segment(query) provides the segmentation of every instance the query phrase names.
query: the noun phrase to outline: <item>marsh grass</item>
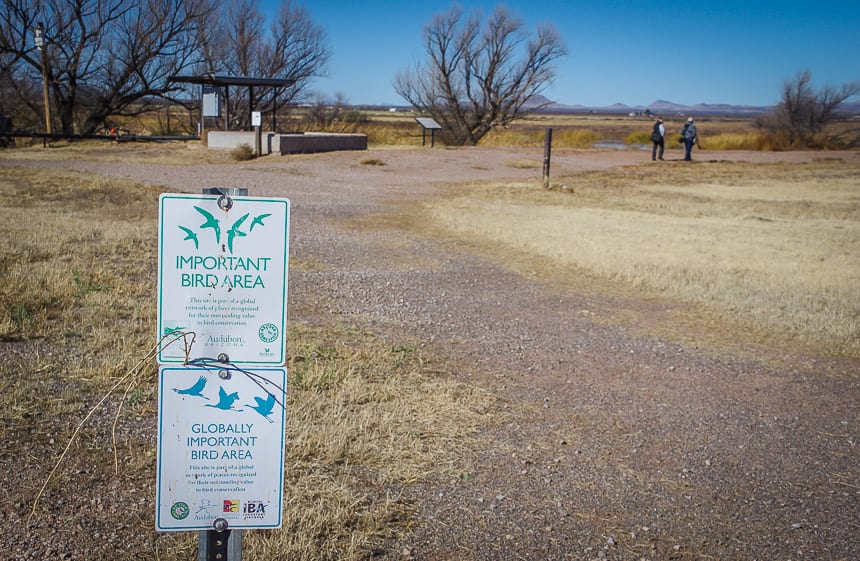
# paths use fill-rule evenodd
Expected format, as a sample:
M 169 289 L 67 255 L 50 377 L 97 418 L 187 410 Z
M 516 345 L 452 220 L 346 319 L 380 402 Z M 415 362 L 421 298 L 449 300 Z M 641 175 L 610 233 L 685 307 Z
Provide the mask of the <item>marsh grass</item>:
M 90 527 L 124 528 L 124 549 L 138 547 L 141 556 L 155 550 L 161 560 L 191 559 L 197 538 L 193 533 L 159 534 L 154 532 L 155 443 L 152 430 L 140 433 L 136 427 L 155 425 L 157 366 L 150 361 L 133 370 L 154 344 L 158 188 L 71 172 L 6 168 L 0 168 L 0 206 L 10 219 L 0 254 L 0 402 L 5 417 L 0 432 L 5 443 L 4 458 L 13 458 L 29 485 L 4 487 L 3 509 L 31 508 L 37 490 L 80 422 L 107 391 L 131 371 L 135 373 L 92 418 L 71 448 L 35 511 L 36 524 L 64 517 L 64 507 L 87 512 Z M 315 328 L 292 321 L 288 335 L 288 381 L 284 529 L 245 533 L 245 549 L 250 558 L 342 560 L 366 559 L 386 539 L 408 528 L 413 507 L 388 491 L 455 468 L 454 459 L 474 431 L 489 419 L 490 396 L 459 383 L 427 358 L 427 351 L 414 341 L 385 342 L 361 332 L 333 327 Z M 110 514 L 90 507 L 109 496 L 127 506 Z M 103 548 L 105 558 L 113 553 L 117 544 L 97 540 L 85 547 Z M 120 418 L 120 439 L 113 442 L 112 423 Z M 114 473 L 114 449 L 119 454 L 119 473 Z
M 680 300 L 721 318 L 729 331 L 745 326 L 772 341 L 803 344 L 819 351 L 852 356 L 860 355 L 860 271 L 855 264 L 860 262 L 860 165 L 830 160 L 811 164 L 775 164 L 711 163 L 692 166 L 637 166 L 558 179 L 575 188 L 574 193 L 545 191 L 532 184 L 475 186 L 458 191 L 458 196 L 426 207 L 427 216 L 449 234 L 476 243 L 499 259 L 520 268 L 543 269 L 545 278 L 550 270 L 567 271 L 556 278 L 589 279 L 593 287 L 602 284 L 629 288 L 633 293 Z
M 545 142 L 545 128 L 540 128 L 525 126 L 514 126 L 507 128 L 498 128 L 491 131 L 478 143 L 483 146 L 506 146 L 529 147 L 542 147 Z M 553 129 L 552 146 L 558 148 L 590 148 L 601 139 L 601 135 L 593 130 L 560 127 Z
M 762 151 L 774 149 L 773 139 L 766 136 L 760 133 L 750 132 L 745 133 L 721 133 L 700 139 L 700 143 L 705 149 L 714 150 L 751 150 Z
M 356 132 L 367 134 L 368 138 L 368 143 L 373 146 L 416 146 L 421 144 L 421 133 L 420 128 L 414 120 L 404 121 L 371 121 L 363 125 Z M 436 142 L 441 142 L 437 136 Z

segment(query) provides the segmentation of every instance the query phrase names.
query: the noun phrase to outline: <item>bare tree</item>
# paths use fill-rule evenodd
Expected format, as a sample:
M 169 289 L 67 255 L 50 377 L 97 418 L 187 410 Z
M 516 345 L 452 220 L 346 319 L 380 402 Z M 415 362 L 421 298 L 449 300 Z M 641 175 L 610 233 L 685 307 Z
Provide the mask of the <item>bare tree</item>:
M 7 73 L 15 84 L 22 100 L 38 115 L 43 110 L 35 97 L 28 93 L 41 79 L 43 59 L 33 46 L 32 35 L 35 28 L 42 26 L 45 40 L 44 69 L 54 110 L 64 134 L 94 132 L 111 115 L 132 115 L 151 110 L 151 101 L 168 95 L 179 87 L 169 84 L 167 78 L 188 69 L 199 60 L 200 25 L 213 7 L 214 0 L 5 0 L 0 15 L 0 74 Z
M 226 18 L 213 19 L 210 24 L 218 29 L 218 35 L 223 39 L 217 44 L 209 45 L 206 54 L 206 71 L 237 75 L 288 79 L 294 81 L 292 86 L 272 89 L 260 88 L 237 91 L 230 99 L 230 112 L 234 119 L 233 126 L 248 126 L 249 107 L 265 112 L 274 112 L 278 108 L 303 97 L 314 78 L 324 75 L 330 55 L 325 31 L 313 21 L 309 13 L 303 7 L 294 5 L 290 0 L 282 0 L 279 11 L 267 29 L 265 16 L 259 11 L 256 0 L 227 0 Z
M 497 7 L 483 27 L 479 15 L 464 16 L 462 9 L 456 6 L 447 12 L 438 15 L 424 28 L 424 44 L 427 60 L 411 70 L 400 72 L 395 78 L 394 87 L 398 94 L 422 113 L 430 115 L 443 126 L 442 136 L 451 145 L 474 145 L 495 126 L 505 125 L 536 108 L 528 105 L 549 83 L 555 75 L 555 63 L 567 53 L 563 40 L 551 26 L 539 27 L 535 35 L 529 38 L 522 22 L 503 7 Z
M 793 80 L 786 80 L 782 85 L 780 101 L 773 112 L 757 120 L 756 124 L 758 128 L 778 138 L 784 138 L 788 147 L 801 145 L 810 147 L 814 146 L 817 136 L 824 132 L 825 127 L 835 119 L 837 108 L 844 101 L 860 92 L 860 83 L 845 84 L 840 87 L 826 86 L 815 93 L 811 85 L 811 74 L 808 70 L 798 74 Z

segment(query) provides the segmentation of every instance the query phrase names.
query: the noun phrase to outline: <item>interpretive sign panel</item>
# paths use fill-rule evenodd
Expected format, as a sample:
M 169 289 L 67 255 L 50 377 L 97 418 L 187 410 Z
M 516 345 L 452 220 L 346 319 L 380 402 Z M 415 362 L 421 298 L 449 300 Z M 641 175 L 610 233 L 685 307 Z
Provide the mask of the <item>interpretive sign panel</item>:
M 160 197 L 159 224 L 158 305 L 157 314 L 158 338 L 180 332 L 194 332 L 193 357 L 215 357 L 224 352 L 233 364 L 264 365 L 282 365 L 285 359 L 289 218 L 290 200 L 277 198 L 237 197 L 229 198 L 207 195 L 164 194 Z M 182 345 L 175 344 L 162 347 L 158 355 L 159 363 L 184 363 L 188 358 Z
M 415 119 L 423 129 L 432 130 L 439 130 L 443 127 L 433 119 L 425 117 L 420 117 Z
M 286 370 L 282 368 L 256 368 L 252 370 L 220 370 L 216 367 L 181 367 L 165 366 L 160 368 L 156 506 L 156 529 L 160 531 L 209 530 L 218 517 L 227 520 L 230 529 L 279 528 L 282 524 L 283 479 Z M 229 372 L 229 378 L 223 378 L 225 372 Z

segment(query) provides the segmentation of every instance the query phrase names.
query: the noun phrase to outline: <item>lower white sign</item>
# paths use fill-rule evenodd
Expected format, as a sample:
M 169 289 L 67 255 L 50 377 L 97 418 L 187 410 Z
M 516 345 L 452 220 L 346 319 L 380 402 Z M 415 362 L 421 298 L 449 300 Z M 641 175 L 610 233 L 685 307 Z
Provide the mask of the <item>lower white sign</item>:
M 214 521 L 219 518 L 226 520 L 230 529 L 279 528 L 282 524 L 284 443 L 285 435 L 285 396 L 288 372 L 282 368 L 236 369 L 215 363 L 208 366 L 164 367 L 160 368 L 156 508 L 156 529 L 160 531 L 212 529 Z

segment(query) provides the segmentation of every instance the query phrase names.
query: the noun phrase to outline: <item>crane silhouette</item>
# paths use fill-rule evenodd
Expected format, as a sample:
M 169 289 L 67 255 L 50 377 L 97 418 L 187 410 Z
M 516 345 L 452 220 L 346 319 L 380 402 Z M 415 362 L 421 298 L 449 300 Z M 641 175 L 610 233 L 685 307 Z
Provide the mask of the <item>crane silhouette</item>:
M 188 388 L 182 389 L 173 388 L 173 391 L 177 393 L 177 394 L 201 397 L 208 400 L 209 398 L 205 396 L 201 393 L 206 385 L 207 381 L 206 377 L 201 375 L 198 379 L 192 386 Z
M 265 399 L 255 396 L 254 399 L 256 401 L 256 405 L 245 404 L 249 407 L 253 409 L 271 423 L 274 421 L 269 417 L 276 403 L 275 396 L 269 393 Z
M 233 410 L 232 404 L 239 398 L 238 392 L 234 392 L 228 395 L 222 386 L 219 386 L 219 401 L 216 405 L 206 404 L 204 405 L 207 406 L 217 408 L 223 410 Z

